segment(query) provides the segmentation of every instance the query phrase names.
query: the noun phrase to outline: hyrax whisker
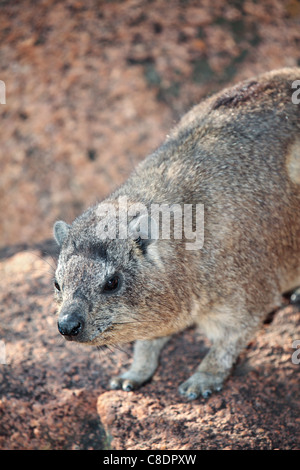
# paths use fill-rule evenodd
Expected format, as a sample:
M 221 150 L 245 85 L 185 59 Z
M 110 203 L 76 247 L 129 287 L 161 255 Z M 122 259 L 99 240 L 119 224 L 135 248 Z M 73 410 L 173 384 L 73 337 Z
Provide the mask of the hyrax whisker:
M 57 263 L 57 256 L 56 258 L 50 253 L 46 251 L 43 251 L 43 255 L 47 256 L 51 258 L 54 264 L 55 267 Z
M 159 320 L 134 320 L 132 321 L 128 321 L 114 322 L 113 321 L 112 326 L 114 325 L 131 324 L 135 325 L 141 323 L 146 323 L 146 324 L 159 322 Z
M 53 276 L 54 272 L 49 270 L 49 268 L 45 267 L 40 268 L 34 267 L 30 269 L 32 272 L 41 274 L 49 276 L 52 279 L 50 280 L 54 279 Z
M 103 201 L 91 207 L 69 224 L 58 220 L 54 226 L 54 236 L 60 248 L 55 283 L 57 300 L 61 303 L 57 326 L 63 336 L 79 343 L 116 345 L 135 341 L 132 367 L 112 382 L 112 387 L 130 390 L 148 382 L 158 366 L 160 352 L 170 336 L 197 324 L 213 345 L 193 375 L 180 385 L 179 392 L 187 398 L 208 397 L 212 391 L 220 391 L 241 351 L 245 348 L 270 311 L 280 307 L 282 294 L 300 285 L 300 105 L 299 92 L 300 68 L 289 68 L 267 73 L 235 85 L 204 100 L 183 117 L 162 146 L 140 163 L 125 183 Z
M 44 262 L 48 264 L 53 272 L 55 272 L 56 268 L 55 265 L 53 265 L 47 260 L 42 256 L 37 254 L 38 253 L 33 252 L 29 250 L 27 250 L 28 252 L 29 253 L 37 257 L 43 261 Z M 56 261 L 54 260 L 53 260 L 54 262 Z
M 128 356 L 129 358 L 130 356 L 130 352 L 129 352 L 122 348 L 119 344 L 113 344 L 115 343 L 111 344 L 108 346 L 112 347 Z M 112 350 L 111 352 L 113 352 Z

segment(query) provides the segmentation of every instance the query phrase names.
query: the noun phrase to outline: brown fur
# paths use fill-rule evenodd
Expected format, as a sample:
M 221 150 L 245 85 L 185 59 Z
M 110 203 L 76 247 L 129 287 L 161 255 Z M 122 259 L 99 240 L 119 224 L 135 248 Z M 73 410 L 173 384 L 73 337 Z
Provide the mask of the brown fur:
M 204 244 L 201 250 L 186 250 L 186 240 L 152 240 L 142 248 L 132 239 L 99 240 L 97 229 L 101 204 L 89 209 L 69 226 L 62 222 L 55 223 L 55 236 L 61 248 L 56 276 L 61 290 L 57 294 L 60 305 L 59 322 L 74 321 L 74 316 L 79 318 L 80 332 L 68 338 L 89 344 L 102 345 L 137 340 L 133 364 L 129 370 L 111 381 L 111 387 L 129 390 L 140 385 L 150 378 L 157 367 L 160 350 L 170 335 L 196 323 L 212 341 L 212 347 L 194 374 L 178 388 L 181 393 L 191 399 L 220 389 L 239 353 L 247 344 L 267 314 L 280 305 L 282 293 L 300 285 L 300 140 L 300 105 L 292 103 L 292 82 L 300 78 L 300 68 L 271 72 L 239 84 L 207 99 L 186 114 L 163 145 L 141 163 L 129 180 L 105 201 L 117 205 L 119 196 L 126 196 L 131 203 L 140 202 L 148 207 L 152 204 L 204 204 Z M 118 292 L 107 296 L 103 290 L 106 280 L 117 271 L 122 277 L 122 284 Z

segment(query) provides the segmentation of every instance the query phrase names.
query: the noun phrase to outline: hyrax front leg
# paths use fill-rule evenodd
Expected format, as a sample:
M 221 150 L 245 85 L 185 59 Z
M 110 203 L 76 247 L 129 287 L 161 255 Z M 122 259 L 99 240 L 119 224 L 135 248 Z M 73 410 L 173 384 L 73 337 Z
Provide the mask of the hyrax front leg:
M 239 354 L 243 348 L 247 346 L 257 327 L 257 322 L 253 325 L 239 324 L 240 328 L 224 328 L 222 335 L 215 339 L 211 348 L 193 375 L 186 381 L 179 386 L 179 392 L 190 400 L 195 399 L 201 394 L 205 399 L 214 391 L 221 391 L 224 382 L 229 375 L 234 364 Z
M 137 388 L 150 379 L 154 373 L 158 365 L 159 356 L 161 350 L 170 337 L 164 337 L 152 340 L 140 340 L 135 342 L 134 349 L 133 362 L 129 370 L 118 376 L 111 379 L 110 386 L 113 389 L 119 389 L 121 388 L 126 391 L 130 391 Z

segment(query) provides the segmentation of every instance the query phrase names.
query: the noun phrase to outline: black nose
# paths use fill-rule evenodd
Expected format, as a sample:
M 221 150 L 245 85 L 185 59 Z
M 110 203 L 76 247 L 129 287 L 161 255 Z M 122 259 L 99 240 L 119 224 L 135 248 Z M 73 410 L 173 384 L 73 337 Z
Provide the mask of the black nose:
M 58 319 L 58 329 L 60 333 L 64 336 L 67 336 L 72 337 L 76 336 L 82 331 L 84 326 L 84 322 L 82 317 L 79 313 L 75 312 L 69 312 L 71 313 L 66 313 Z

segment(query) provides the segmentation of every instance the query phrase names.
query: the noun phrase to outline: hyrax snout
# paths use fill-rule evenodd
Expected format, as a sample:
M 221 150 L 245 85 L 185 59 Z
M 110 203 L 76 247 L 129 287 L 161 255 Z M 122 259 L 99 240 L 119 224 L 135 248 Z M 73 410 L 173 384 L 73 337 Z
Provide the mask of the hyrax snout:
M 56 298 L 59 306 L 58 329 L 66 339 L 92 345 L 112 345 L 135 341 L 133 364 L 129 370 L 111 380 L 111 387 L 130 390 L 150 379 L 158 365 L 160 350 L 171 335 L 193 324 L 197 324 L 211 341 L 212 347 L 193 375 L 179 386 L 180 393 L 190 399 L 220 390 L 240 352 L 252 338 L 256 330 L 269 312 L 280 306 L 282 293 L 300 286 L 300 106 L 295 85 L 300 78 L 300 68 L 270 72 L 227 89 L 205 100 L 186 114 L 161 147 L 141 163 L 129 179 L 107 199 L 84 212 L 70 225 L 60 220 L 54 224 L 54 234 L 60 248 L 55 284 Z

